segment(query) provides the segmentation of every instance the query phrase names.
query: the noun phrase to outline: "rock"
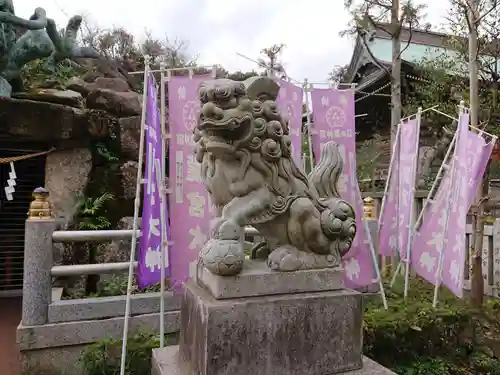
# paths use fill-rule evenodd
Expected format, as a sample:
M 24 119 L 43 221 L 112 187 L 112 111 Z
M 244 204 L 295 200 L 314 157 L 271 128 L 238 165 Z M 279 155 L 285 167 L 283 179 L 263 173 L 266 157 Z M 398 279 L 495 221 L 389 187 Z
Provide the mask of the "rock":
M 77 196 L 82 193 L 90 179 L 90 175 L 92 164 L 92 159 L 91 152 L 86 148 L 77 148 L 53 152 L 47 155 L 46 161 L 45 184 L 46 189 L 50 192 L 50 199 L 53 205 L 55 217 L 61 219 L 65 222 L 71 222 L 76 212 L 76 206 Z
M 81 93 L 71 90 L 63 90 L 63 91 L 55 89 L 41 89 L 34 92 L 29 92 L 13 93 L 12 96 L 13 98 L 30 100 L 42 102 L 46 102 L 58 104 L 78 108 L 83 108 L 84 100 Z
M 121 151 L 124 156 L 129 159 L 134 160 L 138 160 L 139 152 L 140 136 L 141 116 L 133 116 L 135 117 L 120 118 L 118 121 L 120 128 L 120 137 Z
M 97 259 L 98 263 L 121 262 L 128 262 L 130 258 L 131 240 L 127 239 L 125 240 L 113 240 L 108 244 L 104 245 L 98 255 Z M 121 230 L 126 229 L 127 230 L 133 229 L 133 217 L 122 217 L 118 222 L 115 229 Z M 140 220 L 138 224 L 139 224 L 138 228 L 140 228 Z
M 88 116 L 86 111 L 71 107 L 53 103 L 33 101 L 31 100 L 7 98 L 0 98 L 0 123 L 3 135 L 21 137 L 27 141 L 36 141 L 49 143 L 57 145 L 61 142 L 70 140 L 75 142 L 75 144 L 82 145 L 86 144 L 88 139 Z
M 135 198 L 137 177 L 138 162 L 134 161 L 128 161 L 120 167 L 121 173 L 121 183 L 123 190 L 123 198 L 126 200 L 132 200 Z
M 116 78 L 98 77 L 95 81 L 94 83 L 96 88 L 103 89 L 107 89 L 112 90 L 118 92 L 126 92 L 130 91 L 128 83 L 124 80 L 120 78 Z
M 83 75 L 83 80 L 87 83 L 93 83 L 97 78 L 101 76 L 102 75 L 98 72 L 96 72 L 90 71 Z
M 141 84 L 142 77 L 139 75 L 131 75 L 127 72 L 137 71 L 139 68 L 135 62 L 126 60 L 120 62 L 114 61 L 104 58 L 97 59 L 77 58 L 74 60 L 79 64 L 86 67 L 89 72 L 82 77 L 86 82 L 95 82 L 96 79 L 100 77 L 119 78 L 128 82 L 130 88 L 133 88 Z
M 127 117 L 140 115 L 142 111 L 140 99 L 138 94 L 134 92 L 117 92 L 107 89 L 95 89 L 87 95 L 87 108 L 105 110 L 119 117 Z
M 89 126 L 88 130 L 90 135 L 96 138 L 104 138 L 111 134 L 109 132 L 113 132 L 114 126 L 118 120 L 116 118 L 105 111 L 101 110 L 88 110 Z
M 93 90 L 95 89 L 95 85 L 86 82 L 80 78 L 76 77 L 72 77 L 66 84 L 66 87 L 70 90 L 76 91 L 85 97 Z
M 0 96 L 5 97 L 6 97 L 10 96 L 12 91 L 12 87 L 11 85 L 5 78 L 1 77 L 0 78 Z

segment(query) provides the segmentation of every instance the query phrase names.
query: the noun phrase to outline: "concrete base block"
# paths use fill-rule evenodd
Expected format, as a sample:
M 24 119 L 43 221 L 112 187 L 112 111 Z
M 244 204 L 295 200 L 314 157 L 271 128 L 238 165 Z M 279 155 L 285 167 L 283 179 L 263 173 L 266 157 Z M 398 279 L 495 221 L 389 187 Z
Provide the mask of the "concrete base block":
M 195 373 L 190 372 L 187 366 L 180 359 L 178 346 L 171 346 L 161 349 L 154 349 L 152 355 L 152 375 L 195 375 Z M 339 375 L 398 375 L 364 356 L 362 360 L 363 367 L 357 370 L 339 373 Z M 253 372 L 247 371 L 246 375 L 273 375 L 277 372 Z M 222 370 L 216 375 L 228 375 L 232 372 L 228 370 Z M 293 371 L 288 373 L 288 375 L 296 375 L 302 373 Z M 319 375 L 324 373 L 315 373 Z M 214 372 L 209 375 L 215 374 Z
M 23 351 L 88 344 L 96 342 L 105 338 L 122 338 L 124 320 L 123 316 L 108 319 L 80 321 L 47 324 L 36 326 L 27 326 L 20 324 L 17 329 L 17 343 L 20 350 Z M 139 315 L 130 317 L 129 326 L 130 332 L 139 331 L 156 332 L 160 331 L 160 313 Z M 179 331 L 180 316 L 179 311 L 173 311 L 164 313 L 164 325 L 166 333 L 175 333 Z
M 185 284 L 185 295 L 181 310 L 180 354 L 182 359 L 188 364 L 193 375 L 287 375 L 291 374 L 310 375 L 328 375 L 362 368 L 362 295 L 354 291 L 344 290 L 326 292 L 304 293 L 223 300 L 217 300 L 207 291 L 191 281 Z
M 331 268 L 308 270 L 302 270 L 295 272 L 277 272 L 269 269 L 265 261 L 247 261 L 244 264 L 243 272 L 236 276 L 230 277 L 214 275 L 204 267 L 198 268 L 198 283 L 208 290 L 216 299 L 224 299 L 239 298 L 310 292 L 318 292 L 340 290 L 344 288 L 344 271 L 340 268 Z

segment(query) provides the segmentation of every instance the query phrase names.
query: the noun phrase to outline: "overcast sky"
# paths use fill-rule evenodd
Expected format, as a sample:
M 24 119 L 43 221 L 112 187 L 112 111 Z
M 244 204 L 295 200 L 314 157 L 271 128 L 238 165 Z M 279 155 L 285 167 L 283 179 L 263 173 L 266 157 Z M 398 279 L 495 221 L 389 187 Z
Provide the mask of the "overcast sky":
M 90 16 L 91 23 L 103 28 L 114 26 L 123 26 L 139 38 L 148 30 L 158 37 L 166 34 L 172 38 L 176 37 L 189 41 L 189 49 L 192 54 L 199 54 L 201 64 L 220 64 L 230 71 L 240 70 L 245 71 L 256 68 L 256 64 L 236 55 L 236 51 L 253 59 L 258 58 L 260 49 L 276 43 L 285 43 L 287 47 L 283 56 L 286 71 L 293 78 L 301 81 L 306 78 L 313 82 L 326 80 L 330 71 L 336 66 L 348 63 L 351 57 L 353 42 L 348 38 L 342 38 L 337 34 L 346 27 L 350 17 L 343 7 L 343 0 L 161 0 L 13 0 L 17 16 L 28 18 L 37 6 L 44 7 L 50 17 L 56 20 L 59 28 L 64 27 L 69 16 L 76 14 L 82 14 Z M 439 25 L 448 7 L 448 0 L 416 0 L 429 5 L 427 12 L 429 20 L 433 25 Z

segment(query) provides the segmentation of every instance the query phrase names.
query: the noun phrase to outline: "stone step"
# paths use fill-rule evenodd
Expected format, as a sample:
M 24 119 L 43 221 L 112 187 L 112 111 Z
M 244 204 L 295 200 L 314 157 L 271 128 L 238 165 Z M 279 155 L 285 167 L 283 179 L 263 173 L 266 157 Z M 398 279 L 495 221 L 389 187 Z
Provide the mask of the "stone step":
M 179 357 L 179 346 L 169 346 L 162 349 L 154 349 L 152 355 L 152 375 L 194 375 L 189 369 L 188 367 L 183 364 Z M 339 373 L 339 375 L 397 375 L 397 374 L 366 357 L 363 357 L 363 369 Z M 247 374 L 250 375 L 272 375 L 270 374 L 265 374 L 262 373 L 258 374 Z M 219 375 L 226 374 L 221 372 L 215 375 Z M 313 375 L 327 375 L 325 374 L 310 374 Z

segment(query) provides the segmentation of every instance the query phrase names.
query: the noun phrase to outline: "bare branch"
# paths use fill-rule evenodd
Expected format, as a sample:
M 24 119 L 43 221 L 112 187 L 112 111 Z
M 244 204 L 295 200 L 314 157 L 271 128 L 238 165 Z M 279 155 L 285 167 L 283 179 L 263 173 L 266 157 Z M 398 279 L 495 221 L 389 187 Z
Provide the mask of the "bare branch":
M 390 70 L 383 66 L 373 54 L 364 37 L 364 36 L 359 35 L 361 36 L 359 36 L 366 50 L 374 64 L 378 67 L 384 71 L 390 76 L 391 74 Z
M 484 18 L 488 16 L 491 12 L 497 8 L 497 0 L 493 1 L 493 4 L 490 9 L 489 9 L 484 13 L 477 18 L 476 23 L 477 24 L 481 23 Z
M 392 6 L 392 0 L 391 3 L 384 3 L 380 1 L 374 0 L 365 0 L 365 2 L 367 5 L 367 7 L 372 7 L 377 6 L 385 9 L 390 10 Z
M 410 20 L 410 24 L 408 28 L 409 34 L 408 40 L 405 47 L 401 49 L 397 57 L 397 59 L 399 59 L 401 58 L 403 53 L 408 49 L 411 43 L 413 35 L 412 29 L 412 25 Z
M 371 26 L 376 29 L 377 28 L 388 34 L 390 36 L 392 36 L 393 35 L 391 30 L 388 29 L 384 26 L 377 20 L 375 20 L 372 16 L 367 13 L 364 16 Z M 383 14 L 385 14 L 389 11 L 387 11 Z

